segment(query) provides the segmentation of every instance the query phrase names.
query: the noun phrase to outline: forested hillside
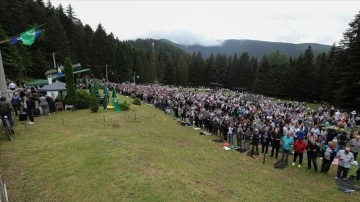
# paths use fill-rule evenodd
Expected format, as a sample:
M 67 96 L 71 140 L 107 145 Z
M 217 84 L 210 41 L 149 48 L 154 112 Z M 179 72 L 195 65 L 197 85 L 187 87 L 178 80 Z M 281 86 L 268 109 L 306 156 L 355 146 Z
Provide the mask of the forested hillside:
M 91 77 L 104 78 L 106 65 L 108 68 L 110 81 L 117 82 L 132 81 L 134 71 L 139 77 L 136 83 L 150 83 L 159 82 L 163 84 L 179 85 L 208 86 L 210 82 L 220 83 L 227 88 L 241 87 L 250 91 L 267 95 L 302 100 L 325 100 L 344 107 L 355 108 L 360 108 L 360 48 L 359 27 L 360 17 L 359 13 L 350 24 L 350 28 L 344 33 L 344 38 L 338 47 L 332 47 L 329 51 L 318 53 L 318 49 L 314 50 L 313 45 L 301 45 L 302 48 L 297 56 L 289 57 L 288 49 L 269 52 L 265 56 L 257 57 L 251 53 L 251 49 L 234 54 L 225 52 L 211 53 L 205 58 L 201 52 L 190 54 L 181 46 L 166 40 L 140 39 L 133 41 L 121 41 L 115 36 L 122 33 L 113 34 L 99 23 L 95 30 L 76 17 L 76 11 L 70 5 L 54 7 L 49 0 L 46 4 L 43 0 L 0 0 L 0 41 L 4 41 L 29 29 L 45 23 L 40 29 L 44 31 L 31 47 L 22 44 L 12 45 L 8 43 L 1 43 L 0 48 L 7 78 L 14 80 L 26 77 L 37 78 L 44 78 L 44 71 L 53 68 L 53 53 L 55 53 L 57 65 L 64 63 L 65 57 L 69 57 L 73 63 L 81 63 L 82 67 L 91 69 Z
M 235 53 L 240 54 L 243 52 L 248 52 L 249 56 L 259 58 L 272 52 L 278 51 L 284 54 L 289 57 L 298 57 L 300 53 L 305 51 L 308 46 L 311 46 L 315 55 L 317 55 L 323 52 L 327 52 L 330 50 L 331 46 L 319 44 L 311 43 L 297 44 L 277 42 L 273 42 L 253 40 L 225 40 L 221 45 L 215 46 L 209 46 L 193 45 L 183 47 L 189 52 L 201 52 L 204 57 L 209 57 L 211 53 L 215 54 L 220 53 L 224 53 L 228 55 L 234 55 Z

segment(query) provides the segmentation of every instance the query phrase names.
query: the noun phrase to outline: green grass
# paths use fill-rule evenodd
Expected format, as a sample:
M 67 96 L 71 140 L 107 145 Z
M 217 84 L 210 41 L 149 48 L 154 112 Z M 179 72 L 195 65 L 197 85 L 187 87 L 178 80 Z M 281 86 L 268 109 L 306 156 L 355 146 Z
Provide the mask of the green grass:
M 88 110 L 67 111 L 35 118 L 36 124 L 25 126 L 16 121 L 16 134 L 12 142 L 6 141 L 4 133 L 0 130 L 0 171 L 7 186 L 10 201 L 152 201 L 291 201 L 327 201 L 331 200 L 354 201 L 360 197 L 360 193 L 344 194 L 338 190 L 333 178 L 337 169 L 332 165 L 329 176 L 306 170 L 306 158 L 302 169 L 290 166 L 282 170 L 273 168 L 274 158 L 268 158 L 264 166 L 262 159 L 254 160 L 239 152 L 222 150 L 222 144 L 210 142 L 215 136 L 201 136 L 193 128 L 180 126 L 173 118 L 150 106 L 145 105 L 139 106 L 131 105 L 131 110 L 117 113 L 100 109 L 98 113 L 92 113 Z M 119 101 L 130 100 L 121 96 Z M 355 174 L 353 169 L 349 174 Z

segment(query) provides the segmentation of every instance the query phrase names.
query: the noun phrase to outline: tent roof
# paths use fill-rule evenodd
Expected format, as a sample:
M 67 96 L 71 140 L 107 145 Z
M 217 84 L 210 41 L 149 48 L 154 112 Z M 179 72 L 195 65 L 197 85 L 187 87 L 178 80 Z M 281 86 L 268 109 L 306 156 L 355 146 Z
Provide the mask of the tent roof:
M 259 98 L 257 96 L 249 94 L 250 95 L 246 95 L 243 99 L 245 100 L 252 101 L 259 101 Z
M 85 72 L 90 71 L 90 69 L 80 69 L 82 70 L 74 71 L 73 74 L 75 74 Z M 65 76 L 64 72 L 61 76 L 56 76 L 59 78 L 60 77 L 64 77 Z
M 52 70 L 49 70 L 45 72 L 45 76 L 49 75 L 50 74 L 56 74 L 57 72 L 58 71 L 54 69 L 50 69 Z
M 43 88 L 41 88 L 38 90 L 42 92 L 47 91 L 65 91 L 66 89 L 66 83 L 60 82 L 54 82 L 56 83 L 52 83 L 42 87 Z
M 31 82 L 26 84 L 26 85 L 31 87 L 36 86 L 43 86 L 48 84 L 48 80 L 44 79 L 37 79 L 39 80 L 35 80 Z

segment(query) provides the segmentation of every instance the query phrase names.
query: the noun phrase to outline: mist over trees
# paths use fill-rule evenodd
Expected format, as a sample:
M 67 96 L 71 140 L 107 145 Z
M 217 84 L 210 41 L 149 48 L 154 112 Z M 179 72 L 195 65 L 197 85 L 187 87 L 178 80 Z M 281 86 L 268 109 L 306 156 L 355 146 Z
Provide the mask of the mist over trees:
M 43 33 L 31 47 L 20 44 L 14 46 L 7 43 L 0 44 L 6 77 L 14 81 L 20 78 L 44 78 L 44 72 L 54 67 L 52 53 L 56 53 L 56 64 L 63 64 L 67 57 L 74 63 L 81 63 L 82 68 L 89 68 L 93 78 L 105 78 L 107 65 L 109 81 L 116 82 L 133 81 L 134 71 L 137 76 L 136 83 L 158 83 L 170 85 L 193 86 L 201 86 L 208 87 L 210 82 L 222 84 L 226 88 L 240 88 L 248 91 L 275 97 L 308 101 L 326 101 L 343 107 L 360 109 L 360 45 L 359 30 L 360 14 L 357 14 L 349 26 L 338 46 L 333 46 L 329 52 L 314 54 L 313 48 L 309 46 L 296 57 L 289 57 L 284 52 L 278 51 L 271 52 L 261 57 L 252 57 L 246 51 L 233 54 L 217 53 L 210 53 L 206 58 L 202 52 L 190 52 L 178 45 L 165 40 L 143 39 L 120 41 L 113 33 L 109 32 L 100 23 L 94 31 L 89 25 L 81 23 L 71 5 L 54 7 L 50 1 L 36 0 L 2 0 L 0 11 L 0 41 L 5 40 L 26 30 L 46 22 Z

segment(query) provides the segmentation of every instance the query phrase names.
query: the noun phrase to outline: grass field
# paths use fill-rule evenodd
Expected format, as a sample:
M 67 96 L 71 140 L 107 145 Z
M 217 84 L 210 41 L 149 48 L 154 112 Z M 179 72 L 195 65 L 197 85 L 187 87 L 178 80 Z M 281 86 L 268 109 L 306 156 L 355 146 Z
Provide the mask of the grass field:
M 211 142 L 216 136 L 200 136 L 194 128 L 180 126 L 172 117 L 150 106 L 145 105 L 139 106 L 132 105 L 129 111 L 117 113 L 100 109 L 98 113 L 92 113 L 88 110 L 68 111 L 35 118 L 36 124 L 25 126 L 16 121 L 16 134 L 12 142 L 7 141 L 2 130 L 0 132 L 0 171 L 7 186 L 10 201 L 153 201 L 335 201 L 355 201 L 359 199 L 360 193 L 344 194 L 338 190 L 334 180 L 336 168 L 332 166 L 329 176 L 306 170 L 306 157 L 302 169 L 290 166 L 282 170 L 273 168 L 274 159 L 267 158 L 266 163 L 262 165 L 262 159 L 254 160 L 239 152 L 222 150 L 222 144 Z M 121 101 L 129 98 L 120 97 Z M 355 174 L 353 169 L 349 174 Z

